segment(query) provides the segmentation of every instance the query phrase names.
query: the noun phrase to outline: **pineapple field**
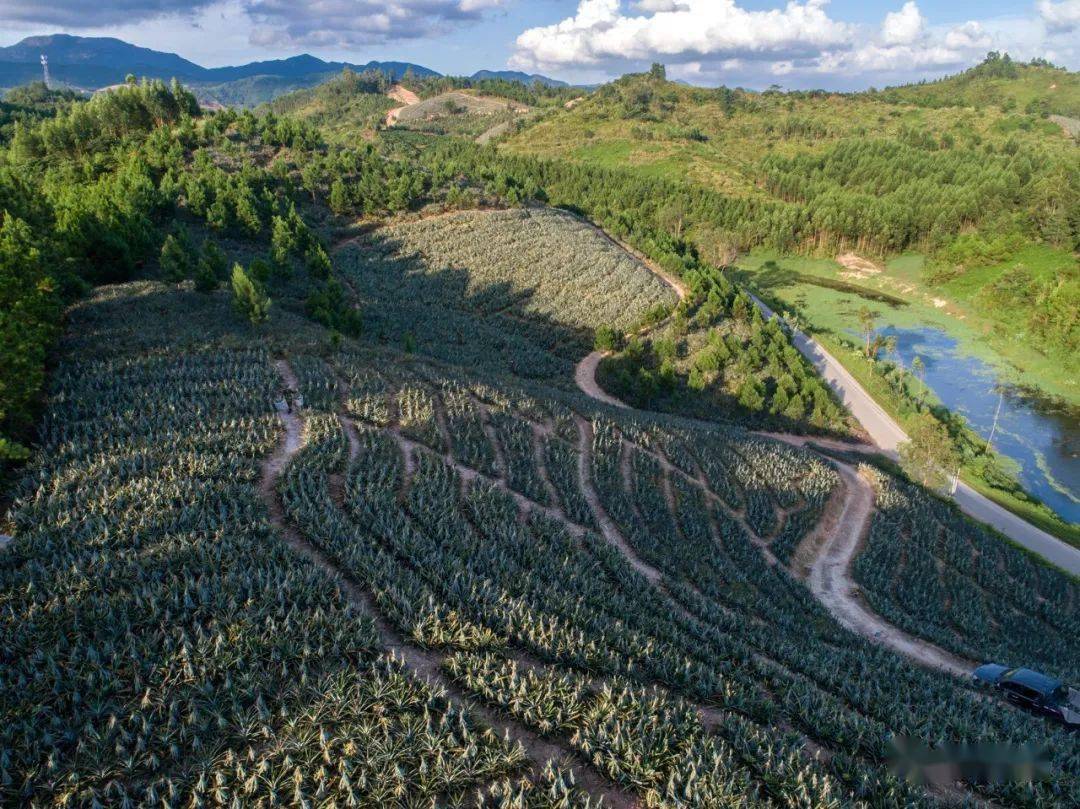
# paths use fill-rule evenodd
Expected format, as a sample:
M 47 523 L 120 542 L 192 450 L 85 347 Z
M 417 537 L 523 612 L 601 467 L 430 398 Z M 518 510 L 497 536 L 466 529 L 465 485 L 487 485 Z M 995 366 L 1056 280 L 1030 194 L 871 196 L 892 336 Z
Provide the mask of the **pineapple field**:
M 368 314 L 369 331 L 385 342 L 399 345 L 411 338 L 421 351 L 453 363 L 463 362 L 536 379 L 569 379 L 574 362 L 592 342 L 594 325 L 610 323 L 627 330 L 639 324 L 649 313 L 674 307 L 676 294 L 640 262 L 591 226 L 553 208 L 485 211 L 463 211 L 385 226 L 339 250 L 336 265 Z
M 1077 738 L 844 630 L 784 566 L 838 491 L 839 477 L 824 457 L 733 427 L 597 406 L 569 390 L 378 347 L 331 347 L 284 312 L 268 325 L 261 345 L 246 344 L 247 327 L 216 316 L 217 300 L 146 282 L 106 289 L 75 310 L 52 385 L 41 450 L 28 468 L 12 510 L 16 539 L 3 553 L 3 803 L 12 805 L 323 806 L 935 806 L 966 800 L 1021 806 L 1066 805 L 1080 797 Z M 894 733 L 934 740 L 1035 742 L 1051 752 L 1053 782 L 946 789 L 909 784 L 885 766 Z M 902 588 L 924 555 L 960 569 L 959 552 L 947 542 L 924 547 L 931 522 L 896 523 L 891 502 L 914 494 L 882 475 L 882 505 L 858 570 L 877 609 L 899 623 Z M 1067 633 L 1075 621 L 1076 585 L 1046 570 L 1027 575 L 1040 594 L 1039 610 L 998 612 L 981 627 L 941 606 L 941 623 L 965 654 L 998 654 L 1006 631 L 1013 640 Z M 877 548 L 877 534 L 892 531 L 911 543 L 903 566 Z M 986 565 L 1024 576 L 1017 552 L 984 548 Z M 1036 649 L 1047 669 L 1068 670 L 1068 641 Z M 974 571 L 964 580 L 988 599 L 1006 586 Z M 933 511 L 943 531 L 966 535 L 957 519 Z M 301 396 L 283 409 L 283 390 Z
M 612 239 L 573 212 L 545 205 L 577 184 L 618 197 L 600 175 L 569 178 L 551 166 L 496 162 L 496 151 L 432 145 L 405 133 L 354 148 L 330 144 L 294 118 L 176 110 L 160 124 L 149 111 L 182 91 L 150 83 L 122 88 L 17 134 L 0 178 L 19 214 L 0 221 L 0 269 L 20 279 L 22 326 L 0 325 L 37 346 L 19 369 L 18 417 L 2 423 L 12 485 L 3 489 L 0 595 L 0 805 L 38 807 L 453 807 L 551 809 L 610 807 L 1054 807 L 1080 804 L 1080 737 L 842 622 L 806 581 L 805 566 L 842 527 L 853 496 L 848 468 L 826 452 L 851 426 L 779 321 L 765 319 L 738 284 L 687 246 L 622 213 Z M 850 574 L 860 585 L 859 603 L 898 632 L 966 659 L 1027 662 L 1064 677 L 1077 669 L 1078 582 L 1033 560 L 883 465 L 860 469 L 868 507 Z M 1048 780 L 908 779 L 890 761 L 912 739 L 929 746 L 995 744 L 1046 750 Z M 593 349 L 658 360 L 618 368 L 639 406 L 651 389 L 664 411 L 599 404 L 574 387 L 574 367 Z M 679 400 L 676 341 L 639 342 L 660 327 L 684 337 L 710 335 L 689 404 Z M 707 388 L 727 364 L 739 395 Z M 117 114 L 135 110 L 126 133 L 108 134 Z M 60 194 L 59 177 L 92 178 Z

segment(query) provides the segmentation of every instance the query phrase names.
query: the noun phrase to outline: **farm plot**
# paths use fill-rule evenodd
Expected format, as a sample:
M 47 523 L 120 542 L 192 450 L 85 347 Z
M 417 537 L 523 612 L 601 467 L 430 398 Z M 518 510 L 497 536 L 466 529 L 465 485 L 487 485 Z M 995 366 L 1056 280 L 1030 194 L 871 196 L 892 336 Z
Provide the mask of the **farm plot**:
M 397 347 L 458 366 L 563 385 L 572 377 L 573 364 L 591 348 L 594 328 L 611 323 L 630 324 L 639 321 L 651 307 L 673 303 L 675 295 L 640 262 L 576 218 L 554 210 L 512 210 L 458 213 L 384 227 L 362 242 L 345 245 L 336 255 L 335 265 L 355 292 L 364 315 L 364 332 L 375 342 Z
M 347 468 L 345 505 L 340 510 L 326 494 L 330 475 L 291 479 L 292 498 L 313 510 L 295 515 L 297 525 L 315 525 L 331 516 L 333 527 L 314 536 L 354 579 L 371 582 L 381 608 L 402 634 L 447 656 L 447 675 L 489 706 L 576 750 L 606 777 L 645 800 L 657 800 L 672 783 L 684 787 L 687 805 L 707 806 L 727 788 L 760 802 L 801 800 L 818 805 L 844 795 L 917 805 L 934 805 L 937 798 L 892 779 L 882 766 L 891 732 L 940 738 L 1041 739 L 1053 750 L 1059 781 L 1037 787 L 1050 802 L 1076 794 L 1075 742 L 1052 726 L 984 700 L 950 678 L 920 669 L 841 630 L 802 585 L 766 561 L 748 517 L 748 506 L 733 508 L 712 490 L 702 469 L 723 467 L 711 454 L 720 446 L 747 468 L 731 472 L 733 499 L 749 502 L 741 487 L 772 483 L 773 528 L 820 501 L 836 481 L 811 455 L 734 431 L 675 428 L 625 417 L 592 420 L 591 441 L 555 426 L 566 406 L 506 383 L 500 388 L 413 362 L 402 372 L 388 362 L 379 366 L 392 400 L 421 387 L 434 404 L 434 430 L 403 443 L 398 426 L 363 425 L 356 460 Z M 655 584 L 632 568 L 623 552 L 567 505 L 570 490 L 591 510 L 574 475 L 586 469 L 606 510 L 637 554 L 661 571 Z M 344 441 L 333 417 L 311 414 L 327 444 L 323 466 L 340 471 Z M 437 427 L 448 391 L 461 396 L 455 417 L 463 426 L 490 417 L 492 429 L 463 427 L 448 444 Z M 532 441 L 500 439 L 499 420 L 535 431 L 547 446 L 541 455 Z M 1016 788 L 981 789 L 983 795 L 1005 804 L 1025 801 Z M 566 473 L 558 486 L 550 447 L 557 447 Z M 354 373 L 357 357 L 343 357 L 342 378 Z M 812 749 L 828 750 L 826 760 L 809 753 Z
M 992 659 L 1017 665 L 1029 665 L 1069 679 L 1080 669 L 1080 585 L 1055 569 L 1035 563 L 1025 554 L 959 515 L 955 509 L 918 489 L 880 474 L 874 478 L 878 506 L 864 552 L 854 560 L 853 575 L 876 611 L 902 629 L 971 659 Z
M 1080 800 L 1080 741 L 1053 725 L 984 698 L 953 678 L 922 669 L 845 631 L 769 554 L 792 520 L 826 496 L 836 482 L 812 455 L 729 428 L 710 428 L 630 412 L 599 416 L 573 394 L 372 348 L 336 353 L 278 332 L 306 405 L 288 421 L 305 439 L 277 479 L 273 521 L 257 489 L 260 468 L 282 437 L 273 406 L 282 385 L 270 355 L 179 310 L 166 320 L 182 333 L 162 336 L 162 305 L 217 306 L 214 298 L 143 289 L 119 318 L 76 318 L 72 328 L 98 348 L 90 359 L 64 361 L 56 376 L 44 447 L 16 503 L 17 540 L 0 555 L 0 684 L 5 804 L 320 805 L 469 805 L 481 793 L 487 807 L 580 806 L 608 788 L 648 805 L 874 805 L 937 806 L 954 798 L 899 781 L 885 766 L 891 736 L 1036 744 L 1049 749 L 1055 779 L 1035 786 L 978 787 L 971 794 L 1003 806 L 1069 805 Z M 318 567 L 283 541 L 275 522 L 317 550 Z M 1037 582 L 1047 610 L 1073 595 Z M 523 732 L 505 739 L 477 717 L 492 717 Z M 566 752 L 567 761 L 534 760 L 529 747 Z M 159 341 L 125 347 L 120 329 Z M 359 586 L 371 600 L 361 614 L 351 593 Z M 389 660 L 386 648 L 410 650 L 405 663 Z M 415 679 L 417 655 L 433 685 Z
M 11 513 L 18 534 L 0 562 L 0 710 L 3 714 L 0 804 L 32 806 L 262 806 L 317 803 L 387 805 L 461 799 L 477 787 L 498 783 L 519 772 L 523 754 L 446 705 L 439 690 L 416 681 L 382 653 L 370 622 L 356 615 L 326 575 L 292 554 L 272 529 L 257 488 L 260 464 L 279 438 L 272 407 L 279 381 L 265 351 L 212 345 L 203 350 L 170 351 L 168 342 L 186 345 L 204 338 L 175 291 L 143 285 L 108 292 L 75 312 L 68 356 L 54 374 L 43 444 Z M 165 342 L 143 352 L 121 339 L 129 328 Z M 113 329 L 100 312 L 119 300 L 125 306 Z
M 379 232 L 379 241 L 398 255 L 417 255 L 422 258 L 424 271 L 434 274 L 464 272 L 462 295 L 468 302 L 469 308 L 486 315 L 505 313 L 532 317 L 577 330 L 590 330 L 602 324 L 626 330 L 639 321 L 648 310 L 658 304 L 675 304 L 675 293 L 634 257 L 609 241 L 590 226 L 565 213 L 553 209 L 463 212 L 385 228 Z

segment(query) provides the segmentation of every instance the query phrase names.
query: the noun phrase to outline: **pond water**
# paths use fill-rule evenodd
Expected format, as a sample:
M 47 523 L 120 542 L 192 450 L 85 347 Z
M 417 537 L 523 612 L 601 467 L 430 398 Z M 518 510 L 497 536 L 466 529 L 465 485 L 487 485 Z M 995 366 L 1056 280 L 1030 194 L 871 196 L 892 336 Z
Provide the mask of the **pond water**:
M 957 341 L 937 328 L 899 328 L 890 326 L 879 330 L 898 339 L 894 360 L 900 360 L 909 370 L 915 356 L 921 357 L 925 370 L 923 376 L 926 384 L 947 408 L 964 416 L 972 428 L 985 437 L 990 435 L 1000 398 L 1001 408 L 992 444 L 997 452 L 1013 460 L 1019 467 L 1019 477 L 1025 488 L 1066 520 L 1074 523 L 1080 521 L 1080 414 L 1031 395 L 1013 386 L 999 384 L 999 376 L 991 365 L 958 349 Z

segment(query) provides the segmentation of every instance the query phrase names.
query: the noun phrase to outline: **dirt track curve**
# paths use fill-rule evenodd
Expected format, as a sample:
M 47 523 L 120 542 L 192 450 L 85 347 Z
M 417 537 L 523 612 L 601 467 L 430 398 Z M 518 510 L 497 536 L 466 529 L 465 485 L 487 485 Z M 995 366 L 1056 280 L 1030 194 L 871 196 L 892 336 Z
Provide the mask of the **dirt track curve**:
M 575 368 L 575 383 L 587 396 L 610 406 L 628 409 L 628 405 L 605 392 L 596 381 L 596 372 L 600 363 L 608 352 L 594 351 L 583 358 Z M 617 240 L 605 231 L 583 217 L 573 214 L 575 218 L 595 229 L 608 241 L 637 258 L 647 269 L 666 283 L 674 290 L 680 302 L 687 297 L 688 291 L 683 282 L 625 244 Z
M 928 642 L 905 633 L 886 621 L 867 606 L 858 595 L 858 588 L 851 575 L 851 567 L 866 538 L 875 506 L 875 495 L 872 486 L 853 466 L 833 461 L 840 474 L 842 490 L 832 510 L 809 541 L 814 553 L 805 581 L 815 596 L 844 627 L 875 642 L 889 647 L 928 667 L 963 677 L 968 675 L 978 664 L 958 657 Z
M 471 716 L 478 717 L 501 737 L 520 743 L 528 758 L 532 777 L 536 780 L 549 760 L 572 773 L 577 786 L 594 798 L 602 798 L 604 805 L 620 809 L 630 809 L 641 805 L 637 799 L 609 781 L 583 762 L 573 749 L 561 742 L 540 736 L 514 721 L 495 714 L 469 698 L 444 676 L 442 669 L 442 657 L 437 653 L 408 643 L 382 616 L 371 593 L 339 568 L 336 563 L 289 522 L 276 488 L 282 473 L 306 442 L 304 422 L 296 412 L 289 409 L 279 414 L 285 433 L 274 453 L 263 462 L 259 491 L 268 508 L 272 522 L 288 545 L 333 579 L 349 602 L 374 623 L 380 643 L 387 652 L 401 661 L 410 672 L 445 692 L 448 700 Z M 275 366 L 286 388 L 297 390 L 300 384 L 287 360 L 278 360 Z M 355 460 L 359 450 L 359 444 L 351 420 L 338 416 L 348 439 L 350 464 Z

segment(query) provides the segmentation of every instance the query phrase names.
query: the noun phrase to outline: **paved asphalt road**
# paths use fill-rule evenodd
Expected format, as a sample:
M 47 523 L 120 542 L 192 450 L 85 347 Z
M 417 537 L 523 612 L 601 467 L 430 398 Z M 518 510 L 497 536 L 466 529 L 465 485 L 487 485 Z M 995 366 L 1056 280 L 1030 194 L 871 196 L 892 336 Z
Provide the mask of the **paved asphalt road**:
M 907 440 L 907 436 L 898 424 L 881 408 L 850 373 L 818 343 L 798 330 L 793 339 L 795 346 L 809 360 L 852 413 L 878 447 L 894 457 L 899 445 Z M 1080 550 L 1052 536 L 1005 509 L 961 481 L 954 496 L 955 503 L 968 515 L 981 522 L 988 524 L 1020 545 L 1074 575 L 1080 576 Z M 753 298 L 766 317 L 771 317 L 774 312 L 759 299 Z

